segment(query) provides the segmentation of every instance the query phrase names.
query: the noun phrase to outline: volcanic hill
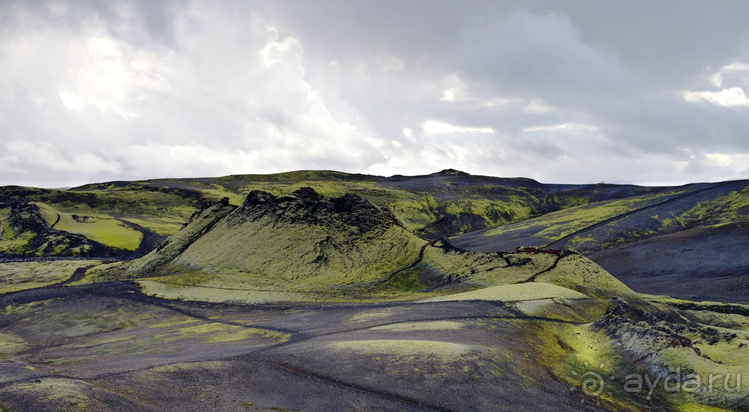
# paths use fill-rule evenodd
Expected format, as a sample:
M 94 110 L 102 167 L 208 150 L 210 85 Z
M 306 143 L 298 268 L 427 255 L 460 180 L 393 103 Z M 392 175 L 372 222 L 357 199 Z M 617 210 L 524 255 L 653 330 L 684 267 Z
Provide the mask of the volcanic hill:
M 236 299 L 268 301 L 324 300 L 389 298 L 398 299 L 435 296 L 479 287 L 550 279 L 549 283 L 599 296 L 609 296 L 616 291 L 631 293 L 626 287 L 590 261 L 575 253 L 536 250 L 484 253 L 470 252 L 453 247 L 448 240 L 424 240 L 407 230 L 387 208 L 381 208 L 354 194 L 326 198 L 307 186 L 288 195 L 278 197 L 264 191 L 252 191 L 240 207 L 233 207 L 224 200 L 197 212 L 182 229 L 145 257 L 133 261 L 94 270 L 99 279 L 135 279 L 149 291 L 163 296 L 195 298 L 221 290 L 236 294 Z M 584 281 L 581 275 L 584 271 L 591 278 Z M 242 291 L 253 293 L 241 299 Z M 571 273 L 574 267 L 587 269 Z

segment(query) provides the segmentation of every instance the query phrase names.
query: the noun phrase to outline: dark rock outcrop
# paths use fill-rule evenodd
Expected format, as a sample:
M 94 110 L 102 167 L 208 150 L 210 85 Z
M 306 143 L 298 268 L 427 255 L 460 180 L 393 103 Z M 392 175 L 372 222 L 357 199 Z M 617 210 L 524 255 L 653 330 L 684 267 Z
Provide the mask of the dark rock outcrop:
M 303 187 L 287 196 L 277 197 L 267 192 L 256 190 L 250 192 L 245 201 L 236 212 L 229 217 L 229 224 L 237 225 L 247 221 L 256 221 L 262 218 L 269 218 L 276 223 L 304 224 L 336 226 L 344 225 L 357 228 L 360 235 L 378 228 L 386 229 L 394 225 L 400 225 L 399 221 L 388 209 L 375 206 L 360 196 L 353 194 L 348 194 L 328 199 L 318 193 L 313 188 Z
M 615 299 L 616 306 L 609 308 L 600 319 L 593 323 L 593 329 L 601 331 L 618 343 L 620 349 L 632 359 L 633 364 L 638 364 L 642 362 L 652 362 L 656 360 L 660 352 L 672 348 L 688 348 L 694 351 L 698 356 L 702 356 L 700 349 L 693 345 L 701 343 L 694 342 L 685 335 L 701 333 L 705 337 L 706 330 L 699 325 L 689 320 L 674 310 L 659 310 L 655 309 L 646 311 L 631 305 L 620 299 Z M 727 339 L 723 335 L 715 339 Z

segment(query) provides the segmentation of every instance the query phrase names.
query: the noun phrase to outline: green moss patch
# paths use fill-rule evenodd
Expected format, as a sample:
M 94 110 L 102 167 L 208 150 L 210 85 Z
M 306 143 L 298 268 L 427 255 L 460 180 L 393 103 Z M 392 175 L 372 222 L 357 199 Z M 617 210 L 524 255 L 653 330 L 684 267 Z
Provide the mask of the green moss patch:
M 290 225 L 273 225 L 269 222 L 256 222 L 241 228 L 231 228 L 227 222 L 222 221 L 215 228 L 199 239 L 173 262 L 176 266 L 198 266 L 205 272 L 219 274 L 242 274 L 248 283 L 282 285 L 287 288 L 291 285 L 300 287 L 353 284 L 377 281 L 414 261 L 421 245 L 414 236 L 397 226 L 390 229 L 373 239 L 343 232 L 332 231 L 320 226 Z
M 2 332 L 4 333 L 0 333 L 0 360 L 5 360 L 13 356 L 30 348 L 26 341 L 19 337 L 10 333 Z
M 514 303 L 514 306 L 523 313 L 530 316 L 572 322 L 591 322 L 601 317 L 608 306 L 603 302 L 593 298 L 583 299 L 550 298 L 548 299 L 519 301 Z
M 61 260 L 57 261 L 27 262 L 18 262 L 0 263 L 0 293 L 6 293 L 46 286 L 64 281 L 70 278 L 76 270 L 83 267 L 99 265 L 102 261 L 94 260 Z
M 358 340 L 356 341 L 349 341 L 335 342 L 328 345 L 332 350 L 357 352 L 365 354 L 382 354 L 393 355 L 403 357 L 415 357 L 419 356 L 424 357 L 437 358 L 441 360 L 455 360 L 474 351 L 479 349 L 470 345 L 446 342 L 419 340 Z
M 740 191 L 734 191 L 724 196 L 719 197 L 715 199 L 698 203 L 695 207 L 684 213 L 676 218 L 682 226 L 691 226 L 695 224 L 714 225 L 745 220 L 749 211 L 749 185 Z
M 111 216 L 102 214 L 82 214 L 62 212 L 44 203 L 37 202 L 43 216 L 49 225 L 55 224 L 54 229 L 82 235 L 90 239 L 108 246 L 131 251 L 137 249 L 143 239 L 143 234 Z
M 242 289 L 222 289 L 213 287 L 185 286 L 164 283 L 157 279 L 153 280 L 142 279 L 137 281 L 145 294 L 168 299 L 174 299 L 222 303 L 249 303 L 258 304 L 267 303 L 312 301 L 314 297 L 304 293 L 289 292 L 281 290 L 254 290 L 249 286 Z
M 421 300 L 420 302 L 432 302 L 455 301 L 478 300 L 513 302 L 513 301 L 536 300 L 554 298 L 579 299 L 589 298 L 588 296 L 576 291 L 552 284 L 536 282 L 526 283 L 502 285 L 489 287 L 473 291 L 438 297 Z
M 46 378 L 29 383 L 20 383 L 12 385 L 9 389 L 17 393 L 32 393 L 41 398 L 41 403 L 62 407 L 65 405 L 66 410 L 79 411 L 84 411 L 91 410 L 91 400 L 87 393 L 89 392 L 90 385 L 82 381 L 67 379 Z
M 209 343 L 230 342 L 246 341 L 251 339 L 271 341 L 275 343 L 286 342 L 290 337 L 290 335 L 259 328 L 246 328 L 235 325 L 229 325 L 221 323 L 203 323 L 198 325 L 186 326 L 179 327 L 172 329 L 173 334 L 175 331 L 180 339 L 189 338 L 197 338 Z
M 420 331 L 451 330 L 460 330 L 465 326 L 463 323 L 455 321 L 425 321 L 421 322 L 405 322 L 388 325 L 385 325 L 371 328 L 371 330 L 376 331 L 407 332 Z
M 350 318 L 349 318 L 348 322 L 353 323 L 363 323 L 367 322 L 378 321 L 392 317 L 400 311 L 398 308 L 383 308 L 385 309 L 380 309 L 364 311 L 356 314 Z
M 536 278 L 536 282 L 543 282 L 555 284 L 560 286 L 578 291 L 589 296 L 606 299 L 614 296 L 623 297 L 633 296 L 636 294 L 630 288 L 610 274 L 594 262 L 582 256 L 573 254 L 560 259 L 554 268 L 540 275 Z

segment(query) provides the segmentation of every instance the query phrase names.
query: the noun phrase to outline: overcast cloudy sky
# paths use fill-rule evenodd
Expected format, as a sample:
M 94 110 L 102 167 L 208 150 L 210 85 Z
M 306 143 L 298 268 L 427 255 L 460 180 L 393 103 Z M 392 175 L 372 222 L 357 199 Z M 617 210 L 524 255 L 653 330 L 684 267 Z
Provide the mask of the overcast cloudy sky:
M 166 0 L 99 1 L 95 0 L 19 1 L 0 0 L 0 183 L 56 187 L 99 181 L 167 177 L 190 177 L 312 169 L 328 169 L 384 175 L 429 173 L 451 167 L 475 174 L 530 177 L 543 182 L 669 184 L 749 177 L 749 1 L 486 1 L 388 0 L 366 1 L 236 1 Z

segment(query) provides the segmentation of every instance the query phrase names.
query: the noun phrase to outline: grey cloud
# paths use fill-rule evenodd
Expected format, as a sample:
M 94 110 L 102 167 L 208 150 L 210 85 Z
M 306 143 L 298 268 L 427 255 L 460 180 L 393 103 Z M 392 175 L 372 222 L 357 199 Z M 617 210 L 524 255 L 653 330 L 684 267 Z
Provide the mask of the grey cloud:
M 616 58 L 603 49 L 597 49 L 583 42 L 572 23 L 566 17 L 551 14 L 541 15 L 521 12 L 511 14 L 491 25 L 482 26 L 472 29 L 463 36 L 464 40 L 457 62 L 469 78 L 479 80 L 482 88 L 514 95 L 543 97 L 553 103 L 574 101 L 580 98 L 597 99 L 599 94 L 619 96 L 631 80 L 627 79 Z
M 643 0 L 620 2 L 592 2 L 581 0 L 566 2 L 546 2 L 548 7 L 571 16 L 581 30 L 581 36 L 587 43 L 607 48 L 620 57 L 622 62 L 642 79 L 664 87 L 682 87 L 683 80 L 701 72 L 709 65 L 721 65 L 728 59 L 735 58 L 736 53 L 746 46 L 747 27 L 744 16 L 749 9 L 747 4 L 739 0 L 726 0 L 715 2 L 696 0 L 668 0 L 655 2 Z
M 0 5 L 4 12 L 0 14 L 4 26 L 16 30 L 22 29 L 15 23 L 23 22 L 26 30 L 30 29 L 35 30 L 42 29 L 46 26 L 61 26 L 74 30 L 81 30 L 93 21 L 103 22 L 109 34 L 146 48 L 156 42 L 173 46 L 174 17 L 188 4 L 188 0 L 166 0 L 160 1 L 138 0 L 105 1 L 91 0 L 65 0 L 59 1 L 37 0 L 4 0 Z
M 710 77 L 729 63 L 749 63 L 749 39 L 744 21 L 749 5 L 738 1 L 593 2 L 583 1 L 436 1 L 432 0 L 360 2 L 338 1 L 166 1 L 126 0 L 115 2 L 83 1 L 0 1 L 0 184 L 15 183 L 62 186 L 94 180 L 271 172 L 309 167 L 389 174 L 423 173 L 453 167 L 476 173 L 534 177 L 546 181 L 609 181 L 656 183 L 739 178 L 749 145 L 745 107 L 723 107 L 707 102 L 685 102 L 682 93 L 687 90 L 719 91 L 721 87 L 748 87 L 749 72 L 725 72 L 719 88 Z M 422 127 L 429 119 L 462 128 L 491 128 L 493 133 L 474 132 L 427 134 Z M 454 99 L 443 99 L 445 90 L 455 88 Z M 43 148 L 36 162 L 33 147 Z M 525 109 L 534 101 L 538 110 Z

